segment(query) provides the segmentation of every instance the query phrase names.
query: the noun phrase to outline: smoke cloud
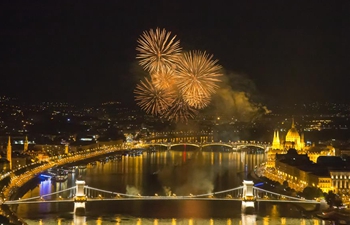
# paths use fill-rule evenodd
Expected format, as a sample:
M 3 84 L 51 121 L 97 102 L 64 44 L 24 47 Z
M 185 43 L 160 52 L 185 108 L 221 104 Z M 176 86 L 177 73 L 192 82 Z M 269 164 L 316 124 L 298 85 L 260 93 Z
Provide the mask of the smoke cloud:
M 261 104 L 262 99 L 259 94 L 253 81 L 246 77 L 245 76 L 230 72 L 225 72 L 221 86 L 217 91 L 217 93 L 213 96 L 211 104 L 207 111 L 208 113 L 228 119 L 236 119 L 240 121 L 247 122 L 252 121 L 262 115 L 270 112 L 267 107 Z
M 126 194 L 132 195 L 136 195 L 141 194 L 141 191 L 134 186 L 131 186 L 127 185 L 126 188 Z
M 158 179 L 162 186 L 163 186 L 164 194 L 169 196 L 170 195 L 175 194 L 179 196 L 187 196 L 191 194 L 196 195 L 194 194 L 212 193 L 214 189 L 214 181 L 218 174 L 218 169 L 211 167 L 204 163 L 204 160 L 200 151 L 191 160 L 187 160 L 186 164 L 179 165 L 175 165 L 169 166 L 161 170 L 158 174 Z

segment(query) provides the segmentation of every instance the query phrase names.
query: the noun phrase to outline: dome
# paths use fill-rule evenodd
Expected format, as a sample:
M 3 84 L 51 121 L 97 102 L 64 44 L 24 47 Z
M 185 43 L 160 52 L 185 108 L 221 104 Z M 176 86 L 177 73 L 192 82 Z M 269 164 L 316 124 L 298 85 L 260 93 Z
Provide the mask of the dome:
M 286 141 L 289 141 L 294 142 L 296 140 L 300 139 L 300 136 L 297 130 L 295 129 L 297 128 L 291 128 L 287 133 L 286 137 Z
M 296 128 L 295 127 L 294 122 L 294 118 L 292 121 L 292 125 L 291 129 L 289 129 L 288 133 L 287 131 L 286 140 L 288 142 L 294 142 L 298 140 L 300 140 L 300 136 Z

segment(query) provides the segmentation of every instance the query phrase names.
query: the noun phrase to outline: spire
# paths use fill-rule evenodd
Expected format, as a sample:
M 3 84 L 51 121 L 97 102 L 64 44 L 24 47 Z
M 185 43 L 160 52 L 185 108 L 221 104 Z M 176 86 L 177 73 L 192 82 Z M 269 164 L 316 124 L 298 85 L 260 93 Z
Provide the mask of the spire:
M 274 134 L 272 145 L 272 149 L 280 149 L 280 144 L 279 133 L 277 129 L 276 131 L 275 129 Z
M 9 162 L 9 169 L 12 170 L 12 150 L 11 139 L 9 135 L 8 139 L 7 152 L 7 159 Z
M 24 142 L 24 152 L 28 151 L 28 144 L 29 146 L 28 142 L 28 138 L 26 135 Z
M 65 145 L 65 148 L 64 153 L 67 154 L 69 153 L 69 146 L 67 142 Z
M 294 117 L 292 117 L 292 123 L 291 128 L 295 128 Z
M 9 135 L 8 137 L 8 141 L 7 148 L 11 147 L 9 148 L 13 147 L 11 145 L 11 139 Z

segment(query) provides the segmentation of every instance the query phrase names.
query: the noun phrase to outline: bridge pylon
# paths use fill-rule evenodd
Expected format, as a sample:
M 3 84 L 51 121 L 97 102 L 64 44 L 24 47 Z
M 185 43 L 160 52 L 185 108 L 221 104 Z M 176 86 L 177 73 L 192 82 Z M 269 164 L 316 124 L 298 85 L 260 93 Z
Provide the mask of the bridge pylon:
M 85 208 L 85 204 L 87 200 L 87 198 L 84 192 L 85 181 L 77 180 L 76 183 L 76 194 L 74 198 L 74 214 L 78 216 L 84 216 L 86 212 Z
M 255 197 L 253 192 L 254 182 L 252 181 L 244 180 L 243 182 L 243 186 L 242 203 L 242 208 L 241 206 L 242 213 L 250 214 L 254 213 L 255 209 Z

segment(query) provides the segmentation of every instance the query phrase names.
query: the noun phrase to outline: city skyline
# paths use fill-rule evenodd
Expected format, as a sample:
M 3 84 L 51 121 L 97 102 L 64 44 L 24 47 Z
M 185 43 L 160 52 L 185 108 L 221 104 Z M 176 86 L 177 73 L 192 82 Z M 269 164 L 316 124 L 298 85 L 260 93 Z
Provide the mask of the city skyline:
M 151 1 L 136 4 L 123 2 L 107 2 L 98 6 L 91 1 L 83 4 L 61 1 L 41 3 L 30 2 L 19 4 L 12 2 L 1 3 L 1 17 L 4 22 L 0 26 L 1 45 L 0 62 L 0 70 L 2 74 L 2 94 L 26 100 L 79 102 L 116 100 L 133 104 L 134 98 L 133 92 L 139 80 L 146 75 L 136 60 L 137 40 L 143 31 L 159 27 L 169 30 L 181 40 L 180 44 L 184 49 L 205 51 L 213 56 L 224 69 L 226 84 L 234 91 L 247 93 L 251 101 L 264 104 L 291 104 L 297 102 L 323 101 L 348 102 L 350 97 L 343 92 L 346 88 L 347 62 L 350 46 L 347 42 L 350 36 L 350 32 L 347 26 L 348 3 L 343 2 L 333 3 L 313 1 L 301 5 L 275 2 L 270 4 L 262 3 L 245 3 L 241 2 L 230 5 L 211 3 L 192 4 L 188 3 Z

